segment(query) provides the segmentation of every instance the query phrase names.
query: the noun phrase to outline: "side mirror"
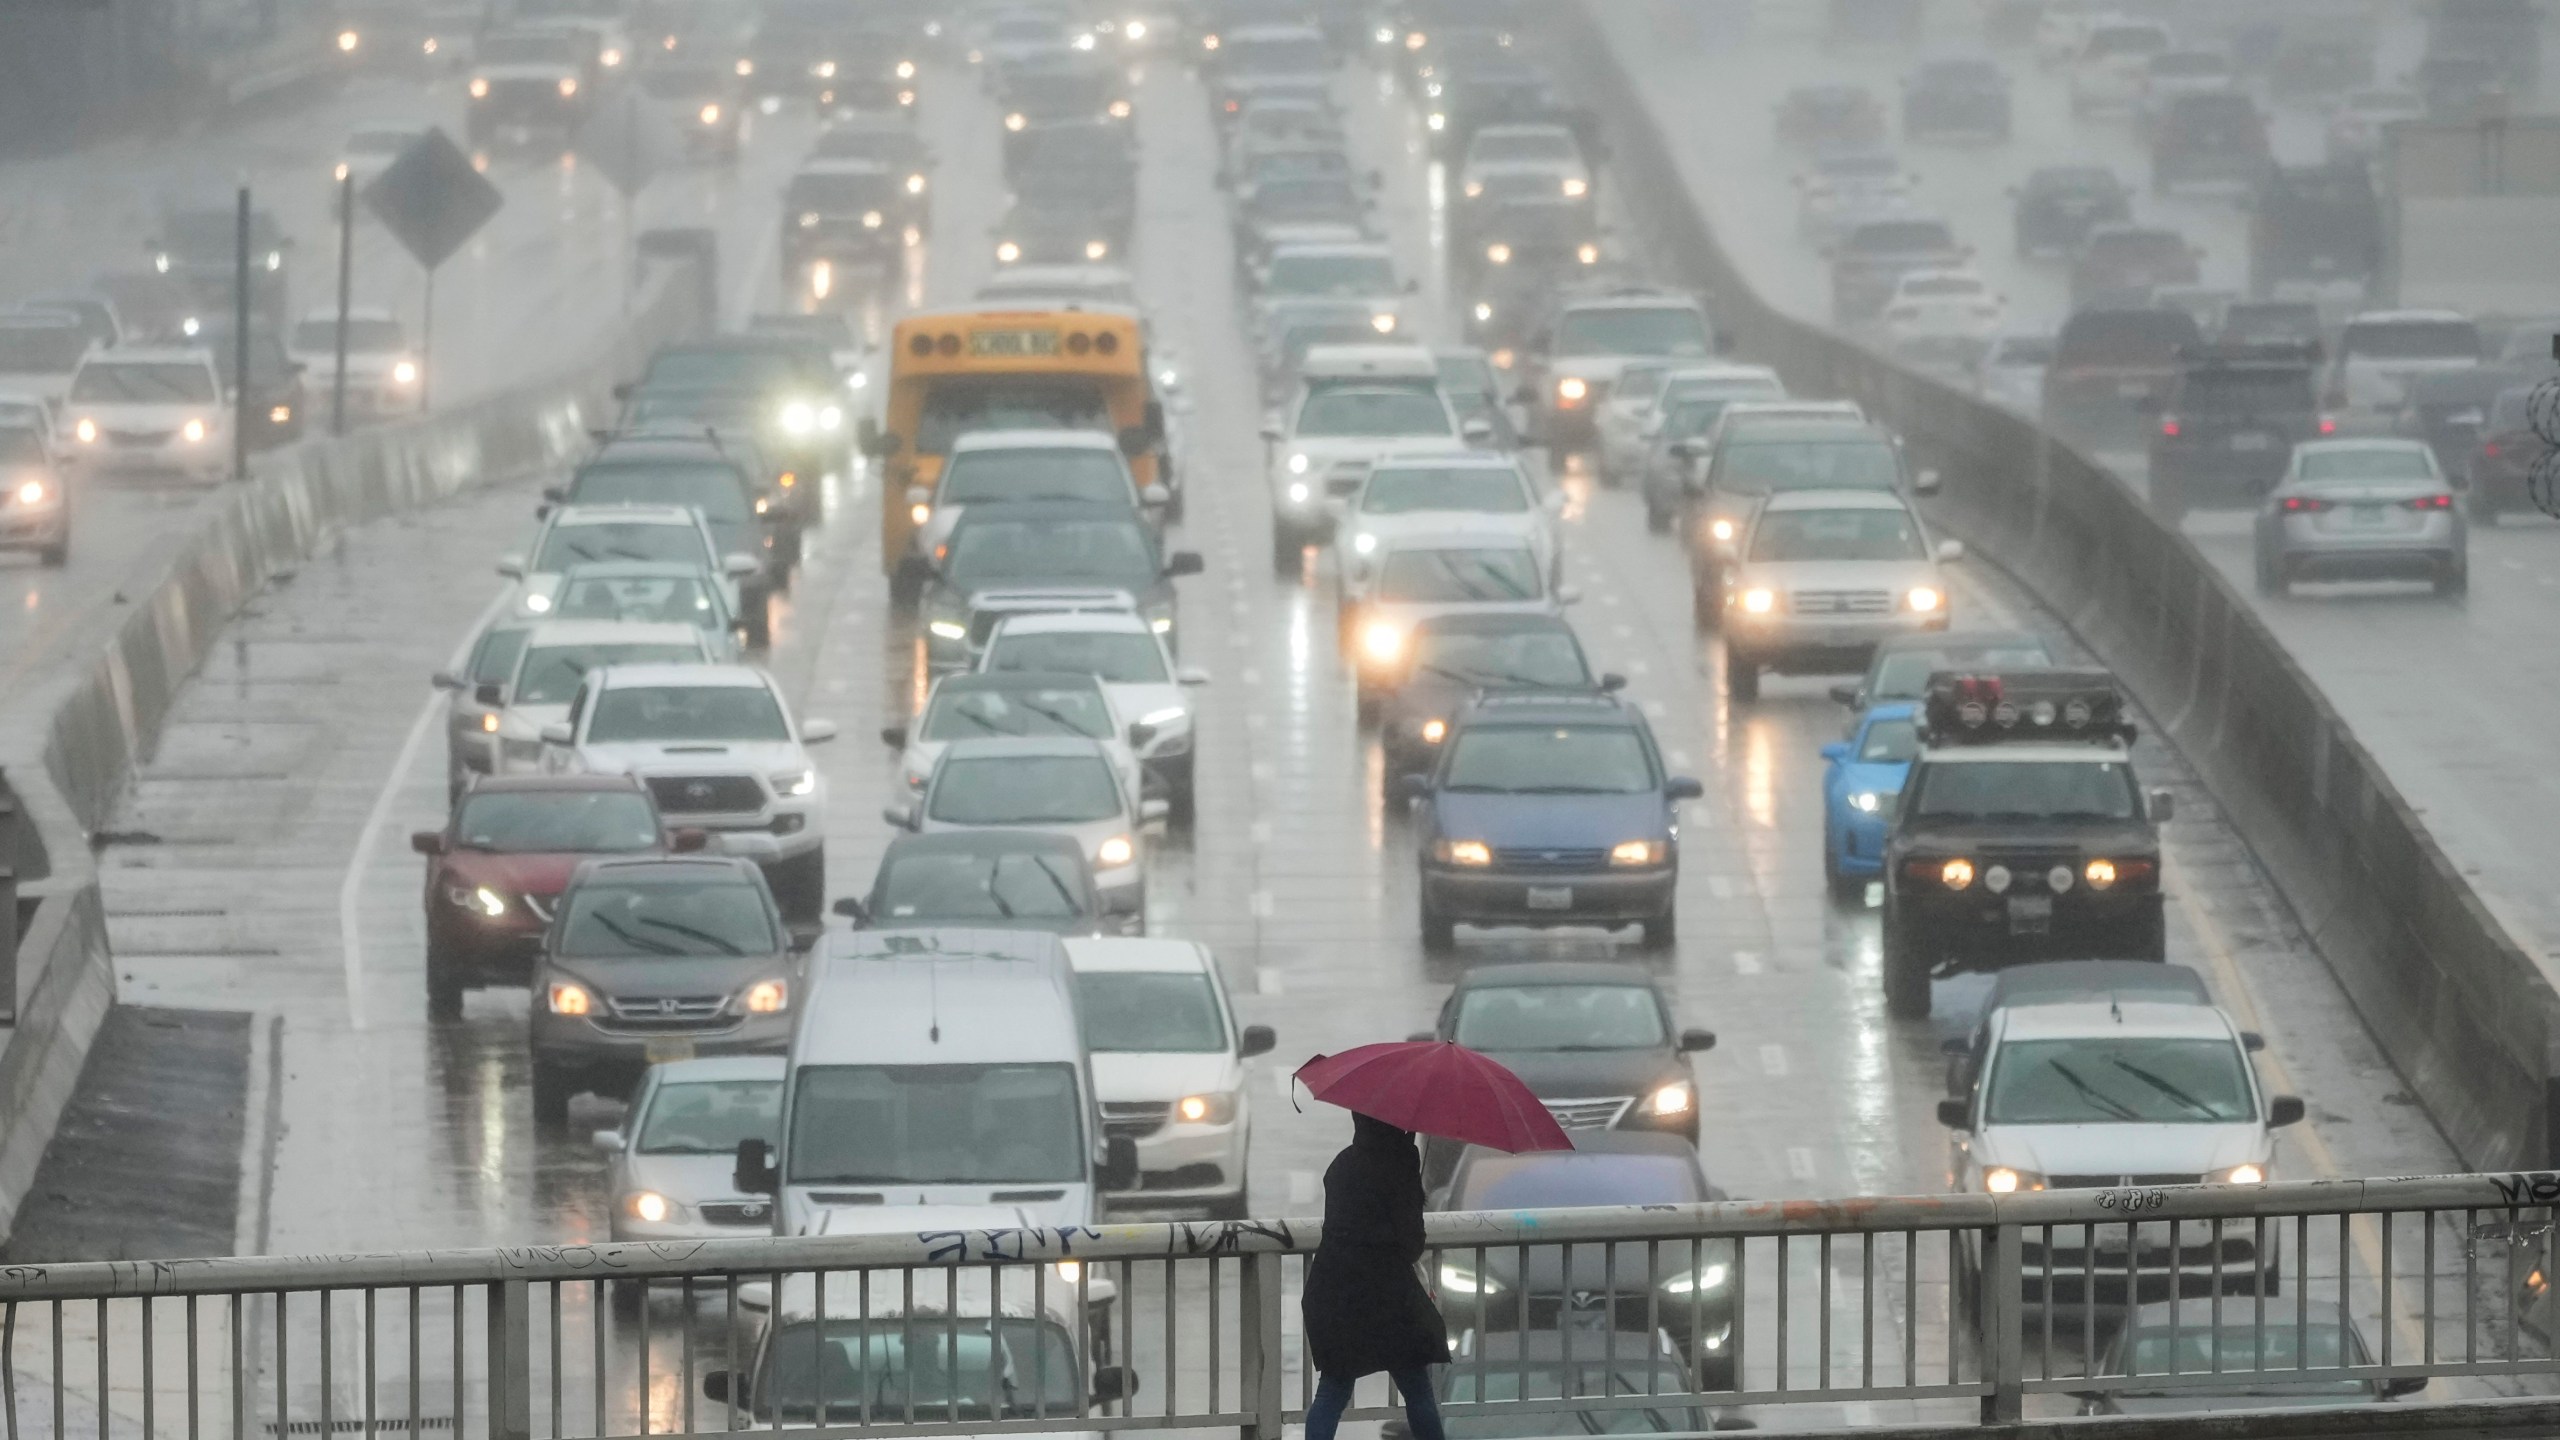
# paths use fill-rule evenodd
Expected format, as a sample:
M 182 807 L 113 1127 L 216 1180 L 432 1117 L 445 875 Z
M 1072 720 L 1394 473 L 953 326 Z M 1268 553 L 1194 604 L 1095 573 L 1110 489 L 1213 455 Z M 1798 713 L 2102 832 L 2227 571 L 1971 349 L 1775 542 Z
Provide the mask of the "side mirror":
M 496 682 L 483 682 L 473 687 L 473 698 L 475 703 L 488 707 L 499 707 L 505 703 L 504 687 Z
M 1145 454 L 1152 444 L 1154 438 L 1146 426 L 1128 426 L 1118 430 L 1116 437 L 1117 446 L 1123 455 L 1132 458 Z
M 1713 349 L 1717 355 L 1730 355 L 1735 351 L 1736 343 L 1734 338 L 1730 333 L 1719 332 L 1714 336 Z
M 2265 1050 L 2266 1042 L 2264 1036 L 2257 1031 L 2240 1031 L 2240 1038 L 2245 1051 L 2253 1054 Z
M 2423 1392 L 2429 1383 L 2428 1377 L 2420 1375 L 2402 1375 L 2390 1377 L 2383 1382 L 2380 1393 L 2385 1398 L 2399 1398 Z
M 1850 755 L 1850 747 L 1846 742 L 1827 742 L 1819 747 L 1819 755 L 1824 761 L 1837 764 L 1846 761 Z
M 1556 603 L 1565 606 L 1577 604 L 1583 597 L 1581 588 L 1570 585 L 1558 585 L 1553 592 Z
M 411 848 L 418 854 L 431 857 L 445 853 L 446 846 L 444 834 L 439 831 L 418 831 L 411 834 Z
M 1694 777 L 1678 776 L 1670 778 L 1663 787 L 1666 799 L 1674 801 L 1687 801 L 1703 799 L 1704 789 L 1702 782 Z
M 1686 1054 L 1702 1053 L 1713 1049 L 1718 1041 L 1716 1035 L 1710 1031 L 1692 1028 L 1680 1032 L 1678 1046 L 1680 1052 Z
M 566 503 L 569 498 L 568 487 L 555 485 L 545 487 L 541 492 L 543 499 L 554 504 Z
M 883 745 L 891 750 L 902 751 L 907 747 L 909 734 L 908 727 L 901 725 L 883 726 L 878 733 Z
M 1924 468 L 1917 472 L 1914 478 L 1913 487 L 1916 493 L 1925 496 L 1935 495 L 1941 490 L 1942 480 L 1939 470 Z
M 1187 687 L 1207 686 L 1212 680 L 1211 673 L 1201 667 L 1184 667 L 1177 672 L 1177 683 Z
M 709 1370 L 704 1373 L 701 1384 L 705 1398 L 725 1405 L 731 1401 L 733 1372 L 725 1370 Z
M 1172 497 L 1169 488 L 1161 483 L 1144 486 L 1138 495 L 1142 506 L 1152 508 L 1160 508 L 1170 504 Z
M 596 1150 L 609 1154 L 620 1154 L 627 1148 L 625 1138 L 620 1130 L 607 1128 L 594 1131 L 590 1141 Z
M 433 688 L 458 691 L 467 688 L 467 682 L 459 673 L 446 670 L 439 670 L 430 675 L 430 681 Z
M 773 1157 L 771 1143 L 761 1137 L 751 1137 L 738 1142 L 733 1169 L 732 1184 L 737 1193 L 772 1195 L 778 1191 L 778 1170 Z
M 1139 1174 L 1139 1158 L 1134 1139 L 1126 1136 L 1115 1136 L 1107 1139 L 1104 1158 L 1097 1176 L 1100 1187 L 1106 1190 L 1123 1190 L 1136 1186 Z
M 1276 1034 L 1270 1026 L 1250 1025 L 1242 1029 L 1238 1051 L 1239 1058 L 1250 1058 L 1271 1052 L 1276 1046 Z
M 574 739 L 574 728 L 567 722 L 553 722 L 542 727 L 539 738 L 545 745 L 566 746 L 572 744 Z
M 1139 1383 L 1135 1372 L 1128 1367 L 1116 1365 L 1097 1366 L 1094 1373 L 1091 1400 L 1094 1405 L 1110 1404 L 1133 1398 L 1138 1391 Z M 1116 1143 L 1130 1144 L 1134 1142 L 1121 1141 Z
M 1204 558 L 1196 551 L 1176 551 L 1167 558 L 1164 569 L 1165 578 L 1177 578 L 1201 574 L 1205 569 Z
M 2280 1095 L 2269 1097 L 2267 1123 L 2269 1128 L 2281 1128 L 2300 1123 L 2304 1120 L 2306 1112 L 2305 1102 L 2299 1096 Z
M 1703 442 L 1693 438 L 1685 438 L 1673 442 L 1669 448 L 1671 453 L 1676 457 L 1684 460 L 1695 461 L 1703 456 L 1705 449 Z
M 1399 779 L 1394 791 L 1399 798 L 1408 802 L 1418 802 L 1430 798 L 1431 788 L 1429 777 L 1417 774 L 1407 774 Z
M 1496 432 L 1490 421 L 1482 418 L 1470 418 L 1461 425 L 1461 436 L 1469 443 L 1475 445 L 1487 445 L 1495 439 Z
M 1838 682 L 1827 688 L 1827 696 L 1836 703 L 1848 707 L 1855 707 L 1859 701 L 1860 685 L 1856 682 Z
M 523 555 L 508 555 L 502 557 L 496 566 L 496 573 L 505 578 L 521 580 L 525 574 L 526 561 Z
M 1155 726 L 1140 722 L 1132 722 L 1126 729 L 1127 742 L 1133 750 L 1142 749 L 1156 738 L 1158 732 Z
M 857 897 L 847 896 L 835 900 L 831 907 L 832 913 L 852 921 L 858 926 L 868 923 L 869 913 L 866 902 Z
M 2163 789 L 2151 791 L 2147 798 L 2149 815 L 2154 824 L 2170 822 L 2175 817 L 2175 799 L 2171 792 Z
M 1284 438 L 1284 432 L 1281 427 L 1276 424 L 1265 424 L 1258 432 L 1264 441 L 1276 444 Z
M 1150 825 L 1162 822 L 1169 818 L 1171 811 L 1170 802 L 1160 798 L 1142 800 L 1139 809 L 1139 817 L 1141 825 Z
M 881 813 L 884 821 L 897 828 L 911 830 L 917 827 L 919 817 L 915 805 L 902 803 L 885 806 Z
M 1626 676 L 1612 672 L 1600 675 L 1598 687 L 1602 694 L 1616 693 L 1624 689 L 1628 683 Z
M 729 579 L 744 579 L 757 573 L 761 568 L 761 562 L 754 557 L 743 553 L 733 553 L 723 557 L 722 572 Z
M 631 382 L 619 382 L 612 387 L 611 394 L 616 401 L 629 401 L 636 388 Z
M 1959 1098 L 1945 1098 L 1936 1103 L 1936 1115 L 1939 1123 L 1951 1129 L 1970 1130 L 1970 1116 L 1969 1101 Z
M 856 448 L 867 456 L 879 456 L 886 453 L 883 447 L 884 435 L 876 419 L 867 415 L 858 418 L 856 425 Z
M 840 733 L 838 723 L 830 719 L 816 718 L 803 720 L 800 729 L 801 743 L 805 745 L 825 744 L 835 740 Z
M 1960 563 L 1965 557 L 1965 548 L 1962 542 L 1953 540 L 1939 542 L 1935 551 L 1935 557 L 1941 563 Z
M 687 826 L 674 828 L 667 833 L 667 843 L 670 853 L 686 854 L 705 851 L 709 846 L 710 834 L 705 828 Z

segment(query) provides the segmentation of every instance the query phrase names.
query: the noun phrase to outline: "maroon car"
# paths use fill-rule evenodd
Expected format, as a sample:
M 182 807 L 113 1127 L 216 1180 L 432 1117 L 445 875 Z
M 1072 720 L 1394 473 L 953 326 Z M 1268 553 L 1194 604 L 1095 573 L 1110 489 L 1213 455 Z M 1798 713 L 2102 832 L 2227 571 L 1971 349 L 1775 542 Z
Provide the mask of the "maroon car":
M 2531 510 L 2530 477 L 2535 464 L 2547 451 L 2532 431 L 2529 414 L 2532 386 L 2511 386 L 2499 392 L 2488 408 L 2468 461 L 2465 506 L 2469 518 L 2474 525 L 2495 526 L 2503 512 Z
M 428 859 L 424 899 L 427 923 L 426 987 L 431 1019 L 458 1019 L 465 989 L 526 984 L 559 897 L 579 864 L 598 855 L 633 856 L 700 850 L 706 833 L 695 829 L 667 830 L 645 785 L 629 775 L 477 775 L 457 799 L 446 829 L 413 833 L 412 847 Z

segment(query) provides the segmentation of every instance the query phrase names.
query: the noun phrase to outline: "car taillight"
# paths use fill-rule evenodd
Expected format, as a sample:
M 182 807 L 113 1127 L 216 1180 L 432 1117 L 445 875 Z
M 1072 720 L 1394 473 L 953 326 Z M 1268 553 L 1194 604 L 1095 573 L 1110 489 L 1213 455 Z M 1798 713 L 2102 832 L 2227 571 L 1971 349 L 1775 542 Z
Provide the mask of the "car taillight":
M 2325 436 L 2335 434 L 2337 427 L 2337 422 L 2334 417 L 2324 416 L 2319 420 L 2318 427 L 2319 433 Z
M 2160 432 L 2164 437 L 2177 438 L 2182 434 L 2179 420 L 2173 416 L 2163 416 L 2160 425 Z
M 2502 448 L 2496 441 L 2483 441 L 2481 446 L 2483 458 L 2496 459 L 2502 455 Z
M 2331 502 L 2323 498 L 2303 496 L 2288 496 L 2283 501 L 2283 509 L 2288 512 L 2297 513 L 2315 513 L 2327 511 L 2331 508 Z
M 2449 510 L 2453 508 L 2453 497 L 2449 494 L 2437 494 L 2417 497 L 2404 502 L 2405 508 L 2417 511 L 2426 511 Z

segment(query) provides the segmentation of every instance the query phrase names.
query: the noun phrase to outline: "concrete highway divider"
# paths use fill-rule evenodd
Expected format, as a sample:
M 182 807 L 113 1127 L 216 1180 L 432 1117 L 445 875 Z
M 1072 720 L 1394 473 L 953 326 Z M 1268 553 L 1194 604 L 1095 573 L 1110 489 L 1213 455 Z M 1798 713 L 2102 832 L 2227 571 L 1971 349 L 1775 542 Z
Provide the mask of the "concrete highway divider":
M 63 668 L 0 703 L 0 768 L 21 812 L 13 847 L 22 914 L 14 977 L 14 1022 L 0 1027 L 0 1240 L 8 1234 L 115 990 L 92 844 L 126 792 L 137 762 L 150 756 L 177 695 L 233 617 L 271 581 L 326 549 L 346 528 L 434 504 L 476 486 L 520 477 L 571 459 L 615 412 L 609 389 L 635 373 L 655 347 L 708 324 L 690 261 L 652 263 L 628 320 L 575 372 L 532 381 L 467 407 L 331 439 L 313 439 L 257 458 L 249 481 L 234 485 L 152 588 L 124 596 L 132 610 L 101 655 Z
M 1855 397 L 1946 479 L 1929 515 L 2065 619 L 2166 730 L 2266 868 L 2419 1101 L 2475 1170 L 2537 1169 L 2555 1162 L 2560 1116 L 2549 1096 L 2560 1076 L 2560 999 L 2533 960 L 2492 916 L 2408 803 L 2298 664 L 2183 534 L 2161 524 L 2122 479 L 2023 417 L 1891 361 L 1763 302 L 1718 242 L 1665 135 L 1588 7 L 1602 0 L 1554 8 L 1557 42 L 1547 50 L 1609 127 L 1618 192 L 1668 279 L 1703 291 L 1718 322 L 1747 358 L 1776 366 L 1796 393 Z M 2458 724 L 2459 697 L 2448 699 L 2447 724 Z

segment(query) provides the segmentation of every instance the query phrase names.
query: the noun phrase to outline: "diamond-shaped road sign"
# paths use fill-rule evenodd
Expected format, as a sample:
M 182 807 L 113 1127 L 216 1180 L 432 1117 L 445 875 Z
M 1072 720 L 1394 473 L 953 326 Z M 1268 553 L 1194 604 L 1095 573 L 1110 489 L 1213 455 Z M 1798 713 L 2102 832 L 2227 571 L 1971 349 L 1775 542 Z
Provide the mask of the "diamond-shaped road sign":
M 366 205 L 414 257 L 430 271 L 440 266 L 495 214 L 504 201 L 501 191 L 478 172 L 463 151 L 439 129 L 430 129 L 412 142 L 362 193 Z
M 636 195 L 658 174 L 682 161 L 683 139 L 662 105 L 646 103 L 641 96 L 628 91 L 593 110 L 579 129 L 573 147 L 581 165 L 592 167 L 624 197 Z

